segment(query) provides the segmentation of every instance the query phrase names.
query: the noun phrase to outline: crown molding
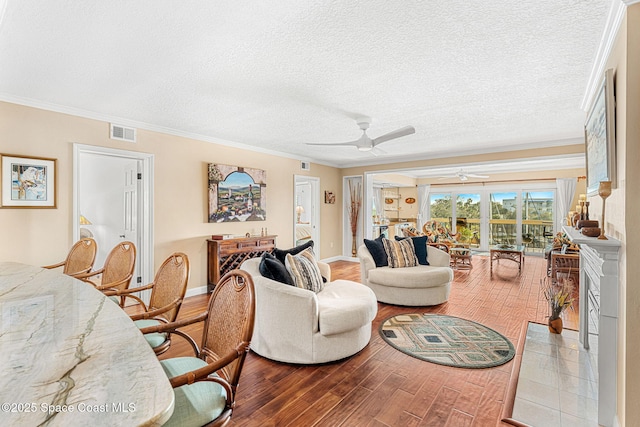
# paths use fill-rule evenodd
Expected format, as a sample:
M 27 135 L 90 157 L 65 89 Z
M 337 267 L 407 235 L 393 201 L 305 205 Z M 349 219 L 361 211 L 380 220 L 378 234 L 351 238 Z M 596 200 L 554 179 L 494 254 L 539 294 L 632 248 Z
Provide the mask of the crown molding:
M 74 116 L 109 123 L 116 123 L 119 125 L 161 133 L 231 147 L 280 157 L 310 162 L 321 165 L 339 168 L 339 165 L 310 158 L 294 155 L 284 152 L 267 149 L 260 147 L 227 140 L 175 129 L 104 114 L 82 109 L 41 101 L 0 92 L 0 101 Z
M 610 55 L 622 21 L 625 15 L 627 7 L 640 2 L 640 0 L 612 0 L 611 5 L 605 26 L 586 87 L 584 95 L 581 104 L 581 109 L 587 111 L 593 101 L 595 94 L 601 83 L 603 74 L 605 70 L 606 63 Z

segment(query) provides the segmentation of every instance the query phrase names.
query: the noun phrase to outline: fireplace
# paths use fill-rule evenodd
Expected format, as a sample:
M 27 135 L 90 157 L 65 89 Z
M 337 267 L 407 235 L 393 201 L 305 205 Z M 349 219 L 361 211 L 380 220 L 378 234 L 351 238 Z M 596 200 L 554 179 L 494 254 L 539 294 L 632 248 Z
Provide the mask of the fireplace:
M 564 230 L 574 242 L 580 244 L 580 280 L 579 335 L 580 343 L 589 350 L 589 338 L 590 334 L 598 335 L 598 421 L 601 426 L 613 426 L 616 410 L 617 372 L 619 277 L 619 254 L 620 242 L 614 239 L 604 240 L 584 236 L 573 228 L 565 226 Z

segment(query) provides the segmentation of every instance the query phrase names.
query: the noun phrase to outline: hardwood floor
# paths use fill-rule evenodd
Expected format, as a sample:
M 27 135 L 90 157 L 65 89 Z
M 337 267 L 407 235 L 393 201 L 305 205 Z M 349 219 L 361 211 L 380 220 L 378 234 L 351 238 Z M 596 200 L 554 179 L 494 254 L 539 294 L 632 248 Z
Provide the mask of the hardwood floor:
M 247 358 L 240 382 L 237 403 L 230 424 L 236 426 L 499 426 L 513 361 L 492 369 L 466 369 L 446 367 L 418 360 L 393 349 L 380 338 L 377 328 L 384 319 L 400 313 L 439 313 L 457 316 L 479 322 L 496 330 L 509 338 L 516 348 L 525 320 L 545 323 L 547 304 L 540 290 L 540 279 L 545 276 L 546 260 L 528 255 L 520 276 L 515 263 L 504 260 L 494 264 L 493 278 L 489 278 L 489 257 L 474 256 L 472 271 L 456 271 L 449 302 L 434 307 L 401 307 L 379 303 L 378 315 L 373 323 L 371 341 L 361 352 L 342 361 L 320 365 L 306 366 L 286 364 L 270 361 L 251 352 Z M 359 264 L 343 261 L 332 263 L 332 277 L 360 281 Z M 188 298 L 181 310 L 180 319 L 199 313 L 207 304 L 207 295 Z M 187 345 L 177 336 L 171 348 L 162 358 L 191 354 Z M 566 328 L 577 329 L 578 313 L 569 311 L 564 319 Z M 191 328 L 199 341 L 201 329 Z

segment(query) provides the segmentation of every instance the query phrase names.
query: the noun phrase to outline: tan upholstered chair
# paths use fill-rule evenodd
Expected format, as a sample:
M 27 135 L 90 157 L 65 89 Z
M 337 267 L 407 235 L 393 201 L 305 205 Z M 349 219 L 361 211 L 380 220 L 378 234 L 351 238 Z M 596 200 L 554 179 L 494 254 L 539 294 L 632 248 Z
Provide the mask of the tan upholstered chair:
M 91 284 L 101 291 L 120 291 L 128 288 L 133 275 L 136 258 L 136 249 L 134 244 L 129 241 L 124 241 L 115 246 L 106 258 L 104 266 L 100 269 L 89 273 L 79 274 L 74 276 Z M 120 297 L 120 305 L 124 306 L 124 297 Z
M 209 300 L 208 310 L 200 315 L 193 318 L 143 329 L 142 333 L 171 333 L 178 334 L 188 339 L 194 349 L 195 357 L 183 357 L 162 360 L 161 363 L 174 389 L 175 397 L 175 408 L 171 417 L 164 426 L 222 426 L 228 423 L 234 407 L 241 372 L 253 332 L 255 313 L 254 285 L 249 274 L 238 270 L 232 270 L 221 278 Z M 201 321 L 204 321 L 202 346 L 198 347 L 194 340 L 178 328 Z
M 130 315 L 135 324 L 140 328 L 166 323 L 175 322 L 186 292 L 190 271 L 189 259 L 186 254 L 177 252 L 168 257 L 159 268 L 152 283 L 144 286 L 116 291 L 104 291 L 106 295 L 124 298 L 131 298 L 138 302 L 143 312 Z M 157 355 L 167 352 L 171 344 L 171 333 L 146 334 L 145 337 Z M 139 296 L 134 294 L 146 290 L 151 290 L 149 305 L 145 304 Z
M 79 274 L 87 273 L 91 271 L 96 257 L 97 249 L 97 245 L 94 239 L 90 238 L 82 238 L 73 245 L 64 261 L 56 264 L 44 266 L 42 268 L 51 269 L 63 267 L 63 274 L 75 277 Z

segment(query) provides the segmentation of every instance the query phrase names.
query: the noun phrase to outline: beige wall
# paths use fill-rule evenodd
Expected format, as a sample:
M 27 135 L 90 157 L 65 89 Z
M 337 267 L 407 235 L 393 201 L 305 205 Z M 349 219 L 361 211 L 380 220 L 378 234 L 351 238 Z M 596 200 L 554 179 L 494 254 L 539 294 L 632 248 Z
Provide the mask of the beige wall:
M 57 209 L 0 209 L 0 260 L 42 265 L 63 260 L 72 243 L 72 164 L 73 142 L 154 154 L 154 256 L 156 269 L 171 252 L 182 251 L 189 256 L 192 269 L 190 287 L 206 286 L 206 237 L 216 233 L 244 234 L 248 232 L 259 234 L 262 227 L 266 227 L 269 233 L 278 235 L 278 247 L 288 247 L 293 244 L 294 198 L 294 174 L 319 177 L 322 196 L 325 190 L 334 191 L 338 201 L 343 196 L 339 169 L 313 164 L 308 172 L 302 171 L 298 160 L 265 154 L 139 129 L 136 144 L 109 140 L 109 123 L 7 103 L 0 102 L 0 153 L 57 158 L 58 182 Z M 218 163 L 265 169 L 267 174 L 267 220 L 263 222 L 212 224 L 207 222 L 207 163 Z M 321 224 L 322 236 L 320 258 L 326 258 L 340 255 L 341 241 L 341 203 L 321 205 Z

